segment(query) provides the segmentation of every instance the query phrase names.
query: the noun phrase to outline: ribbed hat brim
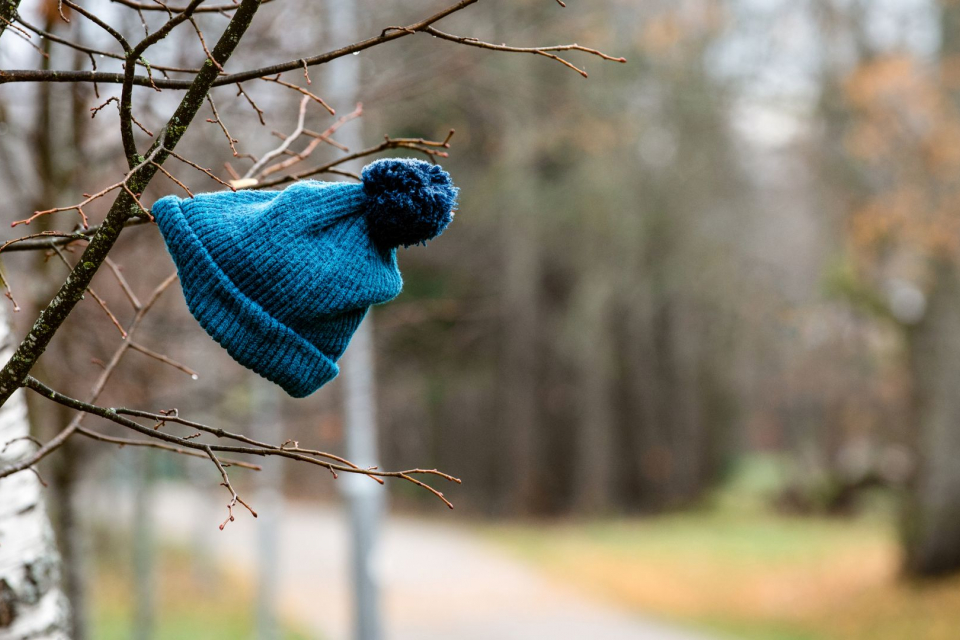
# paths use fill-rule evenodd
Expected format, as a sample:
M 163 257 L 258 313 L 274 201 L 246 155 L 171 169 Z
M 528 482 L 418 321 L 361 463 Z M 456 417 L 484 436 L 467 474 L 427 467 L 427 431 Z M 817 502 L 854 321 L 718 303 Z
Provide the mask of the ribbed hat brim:
M 168 197 L 160 200 L 154 205 L 153 212 L 177 269 L 189 310 L 205 331 L 239 363 L 280 386 L 293 397 L 306 397 L 337 376 L 339 370 L 337 364 L 299 335 L 274 318 L 236 287 L 211 257 L 183 214 L 179 199 Z

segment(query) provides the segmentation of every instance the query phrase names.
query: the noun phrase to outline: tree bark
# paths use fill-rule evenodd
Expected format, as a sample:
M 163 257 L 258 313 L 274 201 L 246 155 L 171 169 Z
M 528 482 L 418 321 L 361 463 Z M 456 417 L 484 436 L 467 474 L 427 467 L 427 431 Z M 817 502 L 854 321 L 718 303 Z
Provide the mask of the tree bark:
M 21 0 L 0 0 L 0 27 L 0 35 L 2 35 L 6 28 L 7 24 L 12 22 L 16 13 Z
M 0 640 L 67 639 L 69 606 L 60 588 L 60 559 L 55 544 L 54 534 L 42 500 L 40 479 L 36 474 L 25 471 L 0 480 Z M 0 409 L 0 449 L 5 449 L 0 455 L 0 467 L 25 456 L 35 445 L 27 439 L 30 431 L 23 391 L 18 391 Z M 13 337 L 8 324 L 8 306 L 4 304 L 0 314 L 0 360 L 9 359 L 13 351 Z
M 918 577 L 936 576 L 960 572 L 960 426 L 960 306 L 960 269 L 955 260 L 938 265 L 925 316 L 910 334 L 909 351 L 913 377 L 915 422 L 917 435 L 916 450 L 919 463 L 910 487 L 903 512 L 902 532 L 906 573 Z M 943 1 L 941 5 L 941 63 L 946 66 L 960 53 L 960 8 L 955 3 Z M 954 103 L 960 104 L 960 95 L 953 93 Z
M 960 272 L 954 264 L 940 266 L 935 290 L 931 294 L 927 314 L 911 334 L 910 349 L 913 372 L 916 422 L 918 433 L 916 446 L 920 463 L 914 478 L 904 513 L 903 529 L 907 573 L 918 576 L 941 575 L 960 571 L 960 414 Z

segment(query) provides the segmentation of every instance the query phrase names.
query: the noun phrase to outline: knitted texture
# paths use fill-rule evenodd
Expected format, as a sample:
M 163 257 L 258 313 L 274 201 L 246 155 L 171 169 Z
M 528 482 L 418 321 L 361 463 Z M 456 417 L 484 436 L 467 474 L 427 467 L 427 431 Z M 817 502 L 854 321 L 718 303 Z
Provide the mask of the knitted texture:
M 185 200 L 171 195 L 156 201 L 152 211 L 177 268 L 189 310 L 199 323 L 236 361 L 277 384 L 293 397 L 307 397 L 338 374 L 338 361 L 370 305 L 384 303 L 399 295 L 403 284 L 396 260 L 396 247 L 422 243 L 440 234 L 451 221 L 458 191 L 441 167 L 413 159 L 384 159 L 370 164 L 362 172 L 363 184 L 301 181 L 280 192 L 250 190 L 201 194 Z

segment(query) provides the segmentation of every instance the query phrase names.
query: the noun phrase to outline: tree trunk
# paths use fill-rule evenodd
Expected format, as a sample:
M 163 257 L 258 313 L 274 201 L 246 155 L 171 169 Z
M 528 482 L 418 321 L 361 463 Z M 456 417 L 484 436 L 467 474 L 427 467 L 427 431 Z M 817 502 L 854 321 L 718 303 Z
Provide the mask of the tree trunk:
M 902 530 L 906 572 L 917 577 L 943 575 L 960 571 L 960 433 L 960 267 L 953 263 L 939 264 L 925 317 L 910 335 L 909 350 L 913 372 L 915 424 L 917 432 L 916 452 L 919 462 L 903 512 Z M 941 62 L 946 68 L 960 53 L 960 6 L 944 0 L 941 4 Z M 960 104 L 960 95 L 953 93 L 954 102 Z
M 86 103 L 87 97 L 78 87 L 57 87 L 44 83 L 38 88 L 37 119 L 32 136 L 32 145 L 37 155 L 36 171 L 39 182 L 31 209 L 42 210 L 59 205 L 62 197 L 76 186 L 83 167 L 82 152 L 74 154 L 63 153 L 64 142 L 69 139 L 77 150 L 82 150 L 88 136 L 89 110 Z M 71 605 L 68 633 L 72 640 L 86 640 L 89 636 L 87 609 L 86 539 L 80 511 L 82 507 L 75 502 L 84 461 L 85 442 L 74 439 L 66 442 L 49 461 L 46 477 L 50 485 L 46 498 L 61 558 L 61 587 Z M 38 313 L 54 296 L 62 280 L 63 265 L 41 252 L 36 252 L 31 267 L 40 284 L 31 290 L 35 309 L 29 313 Z M 73 417 L 73 412 L 62 406 L 42 401 L 33 403 L 33 422 L 38 436 L 44 440 L 57 432 Z M 82 69 L 87 61 L 81 52 L 69 53 L 69 62 L 63 51 L 54 50 L 48 37 L 38 44 L 47 55 L 41 61 L 41 69 L 53 69 L 65 64 L 76 70 Z M 43 30 L 68 37 L 80 35 L 78 22 L 67 25 L 60 18 L 54 2 L 44 2 Z M 34 375 L 47 380 L 62 389 L 71 374 L 69 366 L 42 360 L 34 367 Z M 68 325 L 59 335 L 68 342 L 78 339 L 76 327 Z M 54 220 L 44 217 L 36 221 L 37 231 L 53 230 Z
M 535 223 L 530 210 L 514 211 L 518 219 L 507 231 L 504 238 L 504 335 L 502 357 L 502 398 L 501 402 L 502 428 L 506 436 L 506 469 L 502 476 L 507 482 L 506 510 L 518 513 L 526 511 L 538 503 L 538 451 L 539 411 L 537 406 L 538 384 L 538 337 L 539 329 L 538 304 L 539 256 L 537 248 Z
M 41 495 L 41 482 L 38 475 L 25 471 L 0 480 L 0 640 L 65 639 L 69 637 L 66 631 L 70 607 L 60 588 L 60 560 L 53 533 Z M 30 432 L 23 391 L 14 394 L 0 409 L 0 449 L 5 449 L 0 455 L 0 467 L 28 454 L 35 445 L 26 439 Z M 11 358 L 14 343 L 8 322 L 8 305 L 3 305 L 0 315 L 0 361 Z
M 660 334 L 660 302 L 655 292 L 656 284 L 648 273 L 638 277 L 631 294 L 624 297 L 623 349 L 625 364 L 627 430 L 633 470 L 637 504 L 644 507 L 662 507 L 667 500 L 669 479 L 669 468 L 666 449 L 669 438 L 669 426 L 664 422 L 663 400 L 666 396 L 662 347 L 665 341 Z M 637 273 L 643 267 L 635 267 Z
M 960 270 L 953 264 L 940 267 L 935 290 L 931 294 L 927 314 L 911 335 L 910 349 L 913 372 L 918 457 L 920 461 L 904 511 L 903 530 L 907 572 L 919 576 L 939 575 L 960 571 L 960 441 Z
M 613 291 L 610 278 L 601 272 L 597 278 L 585 278 L 586 282 L 581 287 L 581 294 L 575 300 L 573 316 L 576 320 L 573 333 L 579 373 L 581 377 L 578 392 L 579 421 L 577 433 L 575 468 L 574 506 L 579 513 L 601 514 L 610 511 L 615 503 L 616 444 L 612 378 L 614 366 L 613 336 L 609 316 Z
M 541 418 L 538 395 L 541 363 L 539 342 L 542 329 L 540 313 L 541 244 L 538 216 L 536 177 L 531 152 L 530 134 L 514 124 L 509 133 L 503 168 L 506 173 L 500 182 L 506 199 L 502 221 L 502 323 L 503 339 L 500 357 L 500 447 L 505 453 L 498 475 L 502 483 L 500 489 L 502 511 L 514 513 L 527 513 L 538 508 L 543 502 L 539 464 L 541 445 L 539 434 Z M 528 109 L 529 104 L 521 104 L 517 109 Z

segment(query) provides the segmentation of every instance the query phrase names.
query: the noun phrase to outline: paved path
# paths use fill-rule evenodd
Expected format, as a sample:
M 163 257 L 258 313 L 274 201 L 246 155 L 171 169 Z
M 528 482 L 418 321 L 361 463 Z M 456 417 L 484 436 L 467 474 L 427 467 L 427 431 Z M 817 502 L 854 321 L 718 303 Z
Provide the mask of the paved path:
M 705 636 L 663 625 L 590 600 L 542 576 L 539 572 L 451 520 L 447 523 L 393 516 L 388 520 L 383 533 L 379 571 L 383 585 L 386 640 L 705 640 Z M 328 640 L 347 640 L 350 636 L 348 572 L 349 553 L 347 519 L 340 508 L 287 503 L 279 517 L 279 595 L 281 614 Z M 215 530 L 224 504 L 219 493 L 214 503 L 196 498 L 197 493 L 166 487 L 154 502 L 165 536 L 195 541 L 198 518 L 210 524 L 213 550 L 225 564 L 235 567 L 256 567 L 257 540 L 268 513 L 256 521 L 243 513 L 222 532 Z M 265 506 L 262 500 L 255 503 L 259 509 Z

